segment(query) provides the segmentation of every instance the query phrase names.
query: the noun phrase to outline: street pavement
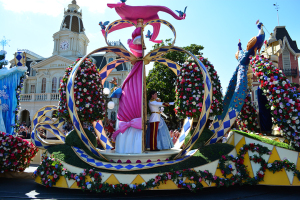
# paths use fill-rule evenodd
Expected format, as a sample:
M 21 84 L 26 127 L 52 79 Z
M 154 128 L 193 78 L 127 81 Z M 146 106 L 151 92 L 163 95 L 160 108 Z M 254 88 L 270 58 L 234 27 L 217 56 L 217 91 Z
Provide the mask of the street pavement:
M 93 199 L 128 199 L 165 200 L 183 200 L 187 199 L 191 200 L 196 199 L 211 199 L 209 200 L 220 199 L 228 200 L 235 199 L 247 199 L 264 200 L 268 199 L 277 200 L 281 199 L 288 200 L 300 200 L 300 188 L 296 186 L 295 187 L 289 186 L 288 187 L 282 186 L 238 186 L 215 188 L 210 188 L 204 189 L 199 192 L 195 193 L 185 190 L 163 190 L 158 191 L 154 190 L 148 191 L 143 191 L 138 193 L 120 194 L 104 194 L 92 192 L 84 192 L 80 190 L 59 188 L 51 187 L 53 188 L 47 188 L 34 182 L 32 179 L 24 179 L 0 178 L 0 200 L 5 199 L 82 199 L 86 200 Z

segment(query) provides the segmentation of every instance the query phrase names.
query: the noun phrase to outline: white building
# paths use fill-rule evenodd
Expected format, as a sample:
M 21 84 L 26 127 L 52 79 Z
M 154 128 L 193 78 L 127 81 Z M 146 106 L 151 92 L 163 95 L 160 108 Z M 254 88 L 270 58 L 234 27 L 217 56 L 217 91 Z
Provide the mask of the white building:
M 25 81 L 20 100 L 21 106 L 21 110 L 19 120 L 21 122 L 25 121 L 29 125 L 35 113 L 41 108 L 47 105 L 58 105 L 58 101 L 60 97 L 58 92 L 59 84 L 65 72 L 66 67 L 72 64 L 78 57 L 82 57 L 87 54 L 87 45 L 90 42 L 86 35 L 82 20 L 82 12 L 78 10 L 81 8 L 77 5 L 75 0 L 73 0 L 71 4 L 68 5 L 68 9 L 64 11 L 64 16 L 59 31 L 53 34 L 54 46 L 52 56 L 47 58 L 41 56 L 26 49 L 21 49 L 26 52 L 27 58 L 26 65 L 28 68 L 28 77 Z M 123 63 L 113 70 L 105 82 L 104 86 L 110 89 L 114 86 L 108 82 L 115 76 L 116 77 L 119 85 L 124 81 L 132 67 L 130 63 Z M 95 54 L 90 57 L 99 69 L 101 69 L 108 63 L 119 57 L 115 54 L 110 52 L 102 54 Z M 116 115 L 118 108 L 118 99 L 114 99 L 115 104 L 115 108 L 111 110 L 108 110 L 108 117 L 111 119 L 116 119 Z M 110 45 L 125 48 L 121 42 L 117 41 L 118 42 L 110 42 Z M 14 60 L 11 60 L 11 65 L 14 66 Z

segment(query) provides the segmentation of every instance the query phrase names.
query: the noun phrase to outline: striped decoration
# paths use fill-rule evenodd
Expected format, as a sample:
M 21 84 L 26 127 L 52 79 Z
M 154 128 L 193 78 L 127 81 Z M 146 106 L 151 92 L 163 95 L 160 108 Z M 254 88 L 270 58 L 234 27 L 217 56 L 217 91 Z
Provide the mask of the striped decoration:
M 213 144 L 217 142 L 224 136 L 234 123 L 243 106 L 247 93 L 247 86 L 248 80 L 247 82 L 248 65 L 239 65 L 236 70 L 231 80 L 224 99 L 223 106 L 224 109 L 222 115 L 216 116 L 210 129 L 214 132 L 214 135 L 207 141 L 205 145 Z
M 108 76 L 111 72 L 114 69 L 118 66 L 123 63 L 128 62 L 128 60 L 122 59 L 116 59 L 118 60 L 114 60 L 104 66 L 99 73 L 102 80 L 101 81 L 101 82 L 103 86 Z
M 58 129 L 64 124 L 64 120 L 61 120 L 57 119 L 54 123 L 53 120 L 49 117 L 44 115 L 49 112 L 57 110 L 57 106 L 45 106 L 37 111 L 33 118 L 32 125 L 33 129 L 31 135 L 31 140 L 33 144 L 39 148 L 44 149 L 46 149 L 53 145 L 57 145 L 57 143 L 50 143 L 41 138 L 38 131 L 40 129 L 46 130 L 50 132 L 54 135 L 63 143 L 65 142 L 65 138 L 66 136 Z
M 68 110 L 74 127 L 79 137 L 88 149 L 95 155 L 105 160 L 107 160 L 100 152 L 91 142 L 87 136 L 83 128 L 78 116 L 75 103 L 74 94 L 74 82 L 79 66 L 81 65 L 85 58 L 95 53 L 104 52 L 102 51 L 108 52 L 112 52 L 118 55 L 124 59 L 122 60 L 128 61 L 133 61 L 137 59 L 136 57 L 125 49 L 124 49 L 117 47 L 104 47 L 95 50 L 88 54 L 79 61 L 73 68 L 70 74 L 67 85 L 67 92 L 66 90 L 67 98 Z M 101 143 L 105 143 L 104 148 L 111 146 L 111 145 L 112 144 L 108 143 L 108 139 L 103 133 L 100 138 L 99 137 Z M 107 72 L 105 77 L 103 76 L 105 79 L 108 75 Z M 106 69 L 107 71 L 108 69 L 108 65 Z
M 194 59 L 196 64 L 198 65 L 201 71 L 203 76 L 203 80 L 205 80 L 205 91 L 202 110 L 200 115 L 199 120 L 193 134 L 187 144 L 182 150 L 174 159 L 181 158 L 187 154 L 191 149 L 198 139 L 202 133 L 208 118 L 209 117 L 210 109 L 212 101 L 212 86 L 211 82 L 210 77 L 206 69 L 206 68 L 200 60 L 190 52 L 186 51 Z
M 22 67 L 26 66 L 26 61 L 27 61 L 26 57 L 26 53 L 23 51 L 18 51 L 15 53 L 14 62 L 15 60 L 15 64 L 17 67 L 24 66 Z
M 83 150 L 76 147 L 72 147 L 73 150 L 80 159 L 84 162 L 91 166 L 95 167 L 95 168 L 118 171 L 133 171 L 135 170 L 148 169 L 163 166 L 170 165 L 181 162 L 185 160 L 194 155 L 197 151 L 198 150 L 193 150 L 188 153 L 182 158 L 174 160 L 166 161 L 161 161 L 145 163 L 118 163 L 106 162 L 93 158 L 90 156 Z
M 109 34 L 111 29 L 115 26 L 116 26 L 120 24 L 126 23 L 127 24 L 131 24 L 132 26 L 136 26 L 136 24 L 129 20 L 117 20 L 113 22 L 108 25 L 105 31 L 105 36 L 104 34 L 106 44 L 109 46 L 107 39 L 108 34 Z
M 171 45 L 172 46 L 174 46 L 176 39 L 176 32 L 174 26 L 170 23 L 164 20 L 160 19 L 156 19 L 149 21 L 143 26 L 145 30 L 145 28 L 146 26 L 153 23 L 159 23 L 163 24 L 167 26 L 172 30 L 174 37 L 174 39 Z
M 187 117 L 184 121 L 183 126 L 181 130 L 181 132 L 175 144 L 174 143 L 174 148 L 180 149 L 184 143 L 186 137 L 190 131 L 192 127 L 193 122 L 193 118 Z
M 143 59 L 145 63 L 147 63 L 152 62 L 157 60 L 155 59 L 161 58 L 162 55 L 167 53 L 168 51 L 172 51 L 187 52 L 187 51 L 179 47 L 173 46 L 166 46 L 158 48 L 154 50 L 153 50 L 146 55 Z
M 165 65 L 171 69 L 176 75 L 179 75 L 180 71 L 180 65 L 179 65 L 176 63 L 168 59 L 162 58 L 158 58 L 153 61 L 155 62 L 159 62 Z
M 101 144 L 104 149 L 113 149 L 113 147 L 109 140 L 107 136 L 103 125 L 101 120 L 100 120 L 93 122 L 93 126 L 96 134 Z

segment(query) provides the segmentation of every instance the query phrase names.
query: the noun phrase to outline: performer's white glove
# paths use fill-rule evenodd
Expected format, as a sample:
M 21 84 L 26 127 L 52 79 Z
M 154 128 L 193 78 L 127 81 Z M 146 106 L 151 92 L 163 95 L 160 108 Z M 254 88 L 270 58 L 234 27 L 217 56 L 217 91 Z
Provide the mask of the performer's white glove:
M 164 107 L 161 107 L 160 110 L 162 113 L 164 111 Z
M 169 105 L 174 105 L 174 102 L 169 102 Z

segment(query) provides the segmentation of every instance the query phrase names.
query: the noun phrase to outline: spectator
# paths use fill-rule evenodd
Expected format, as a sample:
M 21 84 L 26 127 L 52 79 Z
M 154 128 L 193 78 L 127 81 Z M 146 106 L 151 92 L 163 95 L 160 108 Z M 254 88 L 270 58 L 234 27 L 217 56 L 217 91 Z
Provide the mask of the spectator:
M 41 129 L 38 130 L 38 131 L 41 138 L 46 139 L 46 137 L 45 130 Z
M 26 129 L 25 126 L 21 126 L 18 134 L 18 137 L 25 139 L 30 139 L 30 134 L 28 134 Z

